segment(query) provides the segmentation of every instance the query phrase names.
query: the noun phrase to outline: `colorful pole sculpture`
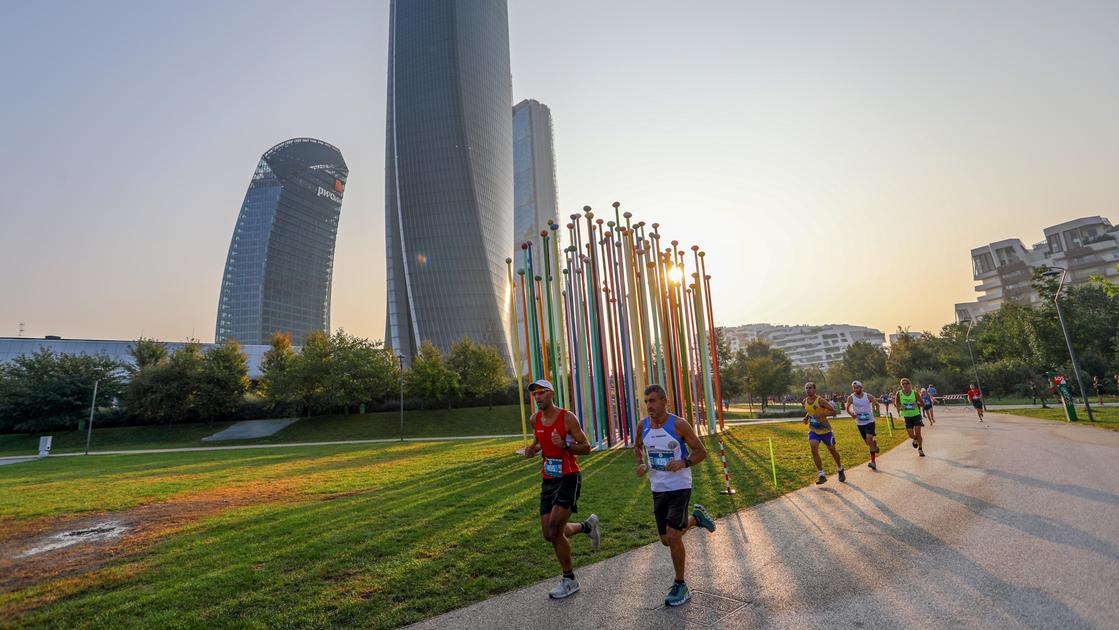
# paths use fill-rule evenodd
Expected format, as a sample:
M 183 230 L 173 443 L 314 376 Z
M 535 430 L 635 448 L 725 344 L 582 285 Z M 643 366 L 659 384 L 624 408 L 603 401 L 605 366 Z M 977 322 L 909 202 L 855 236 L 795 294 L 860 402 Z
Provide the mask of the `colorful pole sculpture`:
M 524 395 L 524 388 L 521 380 L 520 367 L 520 351 L 518 337 L 518 332 L 516 328 L 516 306 L 515 295 L 516 289 L 513 278 L 512 265 L 512 258 L 506 258 L 509 289 L 509 309 L 511 322 L 510 331 L 514 347 L 513 360 L 513 370 L 517 385 L 522 431 L 524 446 L 528 446 L 527 422 Z

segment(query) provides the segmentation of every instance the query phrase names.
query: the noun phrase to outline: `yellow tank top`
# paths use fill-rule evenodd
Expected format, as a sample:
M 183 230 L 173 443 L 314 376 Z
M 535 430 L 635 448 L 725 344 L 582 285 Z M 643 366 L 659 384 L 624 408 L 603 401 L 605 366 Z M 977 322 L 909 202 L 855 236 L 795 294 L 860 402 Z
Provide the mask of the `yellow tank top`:
M 817 395 L 810 403 L 806 398 L 803 404 L 806 414 L 810 416 L 809 423 L 811 428 L 830 430 L 830 425 L 827 420 L 826 415 L 828 412 L 828 408 L 821 404 L 822 397 Z

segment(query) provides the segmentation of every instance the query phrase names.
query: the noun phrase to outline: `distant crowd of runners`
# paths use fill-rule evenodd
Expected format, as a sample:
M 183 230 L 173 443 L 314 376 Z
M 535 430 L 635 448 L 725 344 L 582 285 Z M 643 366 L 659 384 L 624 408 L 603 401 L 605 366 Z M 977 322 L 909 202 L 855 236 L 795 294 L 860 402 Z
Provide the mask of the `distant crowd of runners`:
M 655 524 L 662 544 L 668 548 L 676 575 L 664 601 L 667 606 L 679 606 L 693 597 L 685 580 L 686 556 L 683 535 L 695 528 L 716 532 L 716 521 L 703 505 L 692 502 L 692 467 L 706 459 L 709 454 L 688 420 L 668 412 L 668 397 L 662 385 L 652 384 L 643 391 L 648 416 L 642 419 L 634 437 L 635 474 L 649 479 Z M 558 585 L 548 593 L 552 599 L 564 599 L 581 590 L 573 569 L 571 537 L 585 534 L 592 549 L 598 549 L 602 536 L 598 515 L 592 513 L 584 522 L 570 522 L 577 509 L 583 481 L 576 457 L 590 452 L 592 448 L 575 414 L 554 404 L 554 388 L 548 380 L 540 379 L 528 386 L 537 410 L 533 417 L 533 442 L 521 452 L 527 459 L 541 455 L 540 525 L 543 538 L 551 544 L 562 571 Z M 939 394 L 933 385 L 917 390 L 909 378 L 901 378 L 896 392 L 874 396 L 856 379 L 841 407 L 854 421 L 870 455 L 869 469 L 877 471 L 876 417 L 884 414 L 892 424 L 891 404 L 896 408 L 918 457 L 925 457 L 923 427 L 935 424 L 934 402 Z M 812 459 L 817 469 L 816 485 L 828 480 L 819 450 L 822 443 L 836 464 L 838 481 L 847 482 L 830 419 L 839 415 L 840 404 L 816 393 L 816 383 L 807 382 L 801 400 Z M 983 423 L 983 395 L 973 383 L 965 394 Z

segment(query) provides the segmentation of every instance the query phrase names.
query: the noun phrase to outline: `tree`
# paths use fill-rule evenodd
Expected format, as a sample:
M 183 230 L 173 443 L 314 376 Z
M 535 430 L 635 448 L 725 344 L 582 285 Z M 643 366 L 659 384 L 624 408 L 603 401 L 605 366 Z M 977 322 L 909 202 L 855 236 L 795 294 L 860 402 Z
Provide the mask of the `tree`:
M 239 408 L 249 387 L 247 367 L 247 358 L 237 341 L 228 338 L 223 344 L 212 347 L 205 352 L 202 364 L 197 376 L 196 389 L 193 395 L 195 409 L 193 413 L 211 423 L 216 418 L 226 418 L 232 416 Z
M 395 389 L 397 376 L 396 358 L 380 341 L 375 342 L 349 335 L 339 329 L 331 339 L 333 358 L 331 365 L 332 376 L 329 390 L 331 403 L 347 411 L 363 403 L 383 400 Z
M 783 394 L 787 392 L 792 382 L 793 370 L 791 362 L 782 350 L 771 347 L 766 341 L 756 340 L 747 345 L 745 352 L 745 389 L 753 395 L 761 398 L 763 411 L 767 406 L 769 397 Z
M 426 402 L 442 399 L 450 395 L 458 389 L 457 375 L 447 365 L 440 350 L 430 340 L 425 340 L 421 345 L 419 354 L 413 361 L 412 366 L 405 372 L 405 388 L 410 396 L 420 399 L 422 408 Z
M 56 353 L 46 348 L 42 348 L 32 354 L 19 356 L 0 366 L 0 432 L 19 431 L 23 432 L 76 429 L 80 419 L 87 417 L 93 398 L 94 385 L 97 381 L 97 405 L 109 402 L 120 396 L 122 387 L 121 380 L 122 365 L 105 355 L 76 355 Z
M 258 382 L 259 394 L 265 398 L 273 409 L 280 408 L 292 402 L 290 395 L 290 385 L 287 381 L 288 369 L 295 356 L 291 341 L 291 332 L 273 332 L 270 342 L 271 348 L 263 354 L 261 362 L 261 376 Z
M 886 375 L 886 368 L 887 354 L 881 346 L 864 341 L 859 341 L 852 344 L 845 350 L 841 362 L 847 373 L 860 380 Z
M 152 339 L 141 337 L 129 348 L 130 355 L 133 357 L 134 364 L 127 367 L 129 373 L 133 375 L 146 368 L 162 364 L 167 360 L 168 353 L 165 344 Z
M 452 345 L 447 361 L 448 366 L 454 371 L 462 394 L 473 397 L 486 397 L 488 404 L 492 409 L 492 395 L 502 390 L 508 382 L 506 365 L 496 347 L 478 344 L 466 337 L 464 337 Z
M 925 335 L 916 335 L 899 328 L 900 337 L 892 344 L 886 362 L 886 369 L 888 374 L 895 379 L 912 376 L 918 370 L 934 370 L 940 367 L 934 354 L 927 344 L 921 341 Z
M 738 399 L 746 393 L 745 383 L 746 379 L 746 356 L 743 349 L 731 354 L 728 348 L 726 355 L 720 354 L 720 383 L 723 396 L 727 401 Z

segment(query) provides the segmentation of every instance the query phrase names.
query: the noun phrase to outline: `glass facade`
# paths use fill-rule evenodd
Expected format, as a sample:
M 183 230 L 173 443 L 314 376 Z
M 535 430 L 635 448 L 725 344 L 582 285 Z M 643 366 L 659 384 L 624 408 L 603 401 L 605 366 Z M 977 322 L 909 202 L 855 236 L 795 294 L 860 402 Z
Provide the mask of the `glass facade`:
M 388 272 L 386 342 L 409 360 L 427 338 L 445 350 L 462 336 L 498 347 L 508 358 L 505 263 L 513 228 L 511 96 L 507 6 L 505 0 L 395 0 L 391 3 L 386 141 L 386 255 Z
M 254 173 L 240 211 L 230 244 L 220 292 L 215 337 L 217 343 L 231 337 L 244 344 L 267 344 L 275 331 L 291 333 L 293 344 L 301 345 L 306 334 L 314 330 L 329 331 L 331 288 L 335 243 L 348 169 L 338 149 L 322 141 L 308 138 L 296 138 L 278 144 L 263 155 Z
M 541 244 L 539 232 L 546 228 L 548 220 L 554 220 L 562 226 L 568 222 L 567 218 L 559 216 L 554 156 L 552 119 L 549 107 L 535 100 L 526 100 L 517 104 L 513 109 L 514 201 L 514 228 L 513 255 L 515 260 L 519 260 L 521 243 L 532 240 L 534 244 L 534 251 L 538 251 Z M 567 231 L 562 229 L 554 233 L 562 235 Z

